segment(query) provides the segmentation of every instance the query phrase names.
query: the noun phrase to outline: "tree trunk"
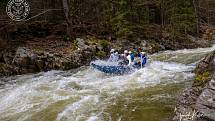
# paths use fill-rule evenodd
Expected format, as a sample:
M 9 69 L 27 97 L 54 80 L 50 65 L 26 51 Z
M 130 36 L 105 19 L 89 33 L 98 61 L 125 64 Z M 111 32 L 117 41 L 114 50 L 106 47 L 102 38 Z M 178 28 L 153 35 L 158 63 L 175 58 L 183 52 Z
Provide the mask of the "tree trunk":
M 195 11 L 197 19 L 197 29 L 196 27 L 197 31 L 197 34 L 199 34 L 199 30 L 200 24 L 199 19 L 200 21 L 199 14 L 199 9 L 198 11 L 199 4 L 199 0 L 193 0 L 193 4 Z
M 161 0 L 160 7 L 160 12 L 161 16 L 160 14 L 161 18 L 161 27 L 164 28 L 164 9 L 163 0 Z
M 69 40 L 72 39 L 72 34 L 73 36 L 72 31 L 72 26 L 70 18 L 70 12 L 68 2 L 68 0 L 62 0 L 64 12 L 66 18 L 64 19 L 66 19 L 67 27 L 67 38 L 65 39 Z

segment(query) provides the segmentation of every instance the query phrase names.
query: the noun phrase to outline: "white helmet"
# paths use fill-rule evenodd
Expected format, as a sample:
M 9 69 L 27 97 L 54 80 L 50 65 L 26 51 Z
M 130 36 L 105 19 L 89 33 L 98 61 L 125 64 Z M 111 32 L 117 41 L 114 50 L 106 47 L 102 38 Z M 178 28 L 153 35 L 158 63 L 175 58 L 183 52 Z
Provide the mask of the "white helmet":
M 145 52 L 141 52 L 141 54 L 145 55 L 146 53 Z
M 110 53 L 111 51 L 111 53 L 115 51 L 115 49 L 111 49 Z
M 127 54 L 128 52 L 128 50 L 124 50 L 124 54 Z

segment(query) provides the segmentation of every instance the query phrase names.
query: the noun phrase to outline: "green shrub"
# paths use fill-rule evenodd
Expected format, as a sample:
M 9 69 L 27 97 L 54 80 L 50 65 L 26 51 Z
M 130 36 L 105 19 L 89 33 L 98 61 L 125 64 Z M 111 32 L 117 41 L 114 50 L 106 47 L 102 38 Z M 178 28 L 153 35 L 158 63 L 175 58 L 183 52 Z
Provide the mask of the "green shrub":
M 77 49 L 77 42 L 75 40 L 73 43 L 72 41 L 70 48 L 71 52 Z
M 98 51 L 97 53 L 96 51 L 96 56 L 100 58 L 102 58 L 106 56 L 106 53 L 103 51 Z
M 211 74 L 207 71 L 201 74 L 196 75 L 194 85 L 197 85 L 201 86 L 202 84 L 202 86 L 206 84 L 210 75 Z
M 100 44 L 104 50 L 107 49 L 108 49 L 109 43 L 107 40 L 101 40 Z

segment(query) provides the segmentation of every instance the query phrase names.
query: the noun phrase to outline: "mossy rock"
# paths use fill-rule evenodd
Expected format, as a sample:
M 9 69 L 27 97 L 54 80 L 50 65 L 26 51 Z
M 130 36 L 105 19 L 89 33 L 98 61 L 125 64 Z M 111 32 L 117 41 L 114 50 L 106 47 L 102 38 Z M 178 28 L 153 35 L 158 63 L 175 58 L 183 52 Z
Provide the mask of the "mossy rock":
M 149 40 L 149 46 L 151 46 L 151 53 L 157 52 L 162 50 L 161 46 L 154 40 Z
M 196 75 L 194 83 L 194 86 L 205 86 L 205 85 L 209 80 L 210 76 L 210 72 L 206 71 L 200 74 Z
M 97 45 L 98 46 L 100 50 L 105 51 L 107 51 L 109 49 L 110 43 L 108 40 L 103 39 L 99 39 L 95 37 L 91 37 L 91 36 L 87 38 L 87 40 L 88 46 L 95 45 Z
M 95 37 L 90 36 L 90 37 L 87 38 L 87 39 L 90 44 L 94 44 L 99 42 L 97 41 L 100 40 Z
M 109 42 L 106 40 L 101 40 L 100 43 L 101 46 L 104 50 L 108 48 L 109 46 Z
M 3 76 L 5 76 L 12 75 L 12 74 L 14 70 L 15 69 L 6 64 L 2 63 L 0 63 L 0 77 Z
M 70 51 L 72 52 L 78 48 L 77 46 L 77 42 L 75 40 L 72 44 L 71 42 Z

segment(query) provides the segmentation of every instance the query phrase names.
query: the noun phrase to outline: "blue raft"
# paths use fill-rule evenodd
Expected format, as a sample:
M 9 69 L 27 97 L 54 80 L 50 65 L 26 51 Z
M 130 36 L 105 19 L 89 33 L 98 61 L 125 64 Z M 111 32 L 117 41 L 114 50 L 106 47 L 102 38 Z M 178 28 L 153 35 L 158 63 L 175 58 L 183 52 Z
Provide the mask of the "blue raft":
M 91 66 L 96 69 L 102 72 L 110 74 L 121 74 L 130 73 L 135 70 L 133 70 L 133 69 L 127 66 L 119 66 L 121 65 L 117 66 L 113 66 L 107 65 L 109 66 L 105 65 L 98 65 L 94 63 L 91 63 Z
M 131 73 L 135 71 L 135 69 L 140 69 L 141 67 L 141 65 L 138 64 L 134 65 L 131 67 L 124 65 L 125 66 L 121 65 L 105 65 L 97 64 L 94 62 L 92 62 L 91 65 L 93 68 L 105 73 L 112 74 L 122 74 Z M 147 62 L 147 58 L 145 57 L 144 57 L 142 62 L 142 67 L 144 67 Z

